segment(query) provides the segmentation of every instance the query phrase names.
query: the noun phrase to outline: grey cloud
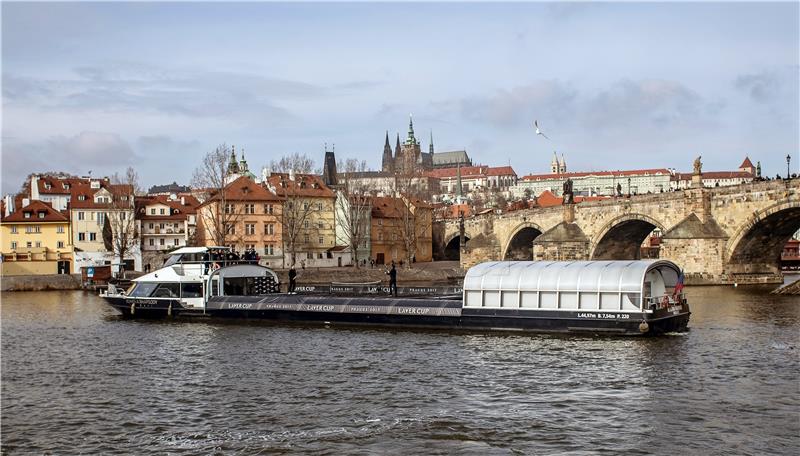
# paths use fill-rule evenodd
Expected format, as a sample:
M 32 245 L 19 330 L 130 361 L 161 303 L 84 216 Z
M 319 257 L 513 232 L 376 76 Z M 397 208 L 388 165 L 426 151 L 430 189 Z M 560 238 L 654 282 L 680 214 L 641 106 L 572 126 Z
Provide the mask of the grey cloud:
M 585 120 L 592 127 L 612 127 L 616 125 L 647 124 L 658 126 L 692 122 L 703 116 L 705 112 L 715 109 L 713 105 L 708 103 L 694 91 L 676 82 L 657 80 L 634 81 L 624 80 L 616 83 L 587 101 L 585 105 Z
M 781 98 L 787 87 L 786 76 L 776 71 L 763 71 L 759 73 L 741 75 L 737 77 L 733 84 L 736 89 L 745 93 L 753 100 L 759 103 L 767 103 Z M 797 72 L 795 70 L 793 76 L 795 80 L 794 84 L 796 85 Z
M 2 192 L 16 191 L 23 178 L 32 172 L 61 171 L 83 174 L 92 169 L 98 172 L 113 173 L 140 161 L 140 157 L 135 153 L 128 143 L 117 134 L 87 131 L 71 137 L 58 136 L 37 142 L 26 142 L 4 137 L 2 155 Z
M 4 74 L 4 92 L 10 102 L 39 106 L 46 109 L 118 111 L 152 111 L 188 117 L 220 117 L 247 120 L 257 119 L 275 122 L 294 117 L 289 110 L 278 105 L 278 101 L 313 99 L 329 94 L 327 89 L 306 83 L 232 72 L 210 71 L 170 71 L 146 65 L 126 64 L 112 64 L 101 66 L 81 66 L 74 69 L 76 79 L 56 80 L 27 78 L 11 74 Z
M 487 122 L 498 127 L 516 127 L 530 123 L 536 118 L 546 118 L 554 120 L 566 119 L 574 112 L 577 92 L 569 86 L 557 81 L 537 81 L 530 84 L 509 89 L 501 89 L 488 96 L 476 96 L 453 100 L 448 100 L 431 103 L 434 108 L 444 111 L 457 111 L 463 119 L 478 123 Z

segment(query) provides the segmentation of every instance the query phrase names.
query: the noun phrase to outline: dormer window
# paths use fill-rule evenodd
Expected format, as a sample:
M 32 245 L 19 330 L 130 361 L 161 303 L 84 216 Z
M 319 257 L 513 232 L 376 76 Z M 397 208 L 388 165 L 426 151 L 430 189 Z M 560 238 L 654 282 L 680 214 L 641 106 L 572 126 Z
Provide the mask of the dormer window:
M 39 213 L 38 211 L 38 216 L 40 219 L 44 219 L 46 216 L 46 212 L 42 211 L 40 211 Z
M 28 219 L 31 218 L 32 213 L 28 211 L 24 211 L 24 218 Z
M 81 201 L 85 201 L 86 199 L 86 195 L 78 195 L 78 200 Z
M 44 185 L 45 189 L 51 189 L 52 187 L 52 185 L 48 182 L 47 181 Z
M 70 189 L 70 187 L 71 187 L 69 183 L 62 183 L 62 187 L 65 189 Z

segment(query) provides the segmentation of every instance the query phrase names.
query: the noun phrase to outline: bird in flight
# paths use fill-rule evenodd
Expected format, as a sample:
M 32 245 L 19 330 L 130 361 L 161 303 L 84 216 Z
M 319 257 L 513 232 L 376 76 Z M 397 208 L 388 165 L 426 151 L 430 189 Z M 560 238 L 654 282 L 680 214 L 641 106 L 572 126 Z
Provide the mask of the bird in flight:
M 546 139 L 550 140 L 549 136 L 548 138 L 544 133 L 542 133 L 538 125 L 538 120 L 535 120 L 534 122 L 534 126 L 536 131 L 536 135 L 540 135 L 544 137 Z

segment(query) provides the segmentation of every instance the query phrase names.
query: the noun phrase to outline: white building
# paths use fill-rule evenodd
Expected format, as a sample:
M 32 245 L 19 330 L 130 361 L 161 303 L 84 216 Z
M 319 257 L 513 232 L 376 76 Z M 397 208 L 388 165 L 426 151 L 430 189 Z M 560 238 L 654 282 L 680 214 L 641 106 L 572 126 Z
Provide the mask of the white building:
M 665 168 L 649 169 L 614 171 L 577 172 L 555 173 L 523 176 L 511 190 L 512 195 L 517 199 L 523 197 L 528 189 L 530 195 L 538 195 L 545 191 L 549 191 L 559 196 L 563 193 L 563 185 L 567 178 L 573 180 L 573 194 L 587 196 L 612 196 L 617 193 L 626 194 L 635 194 L 658 193 L 670 190 L 671 172 Z
M 160 256 L 165 252 L 189 245 L 190 241 L 194 239 L 197 225 L 196 216 L 197 207 L 200 203 L 191 194 L 171 194 L 140 197 L 136 197 L 137 220 L 141 237 L 141 248 L 144 256 L 143 261 L 150 264 L 151 268 L 160 266 Z

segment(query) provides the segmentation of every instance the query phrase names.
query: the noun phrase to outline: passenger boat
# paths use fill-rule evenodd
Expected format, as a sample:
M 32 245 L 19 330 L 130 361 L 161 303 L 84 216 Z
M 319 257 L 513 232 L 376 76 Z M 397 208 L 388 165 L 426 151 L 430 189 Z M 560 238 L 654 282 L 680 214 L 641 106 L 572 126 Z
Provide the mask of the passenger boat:
M 127 292 L 111 288 L 100 295 L 125 317 L 207 317 L 269 320 L 348 325 L 359 324 L 427 328 L 444 328 L 489 331 L 511 331 L 599 333 L 627 335 L 647 335 L 686 330 L 690 314 L 689 307 L 682 290 L 681 270 L 674 263 L 662 260 L 598 261 L 550 262 L 546 261 L 488 262 L 468 269 L 460 295 L 401 297 L 379 295 L 381 287 L 370 287 L 366 294 L 339 295 L 297 294 L 281 293 L 278 276 L 271 269 L 255 264 L 232 263 L 224 260 L 226 249 L 221 247 L 198 247 L 177 249 L 161 269 L 136 279 Z

